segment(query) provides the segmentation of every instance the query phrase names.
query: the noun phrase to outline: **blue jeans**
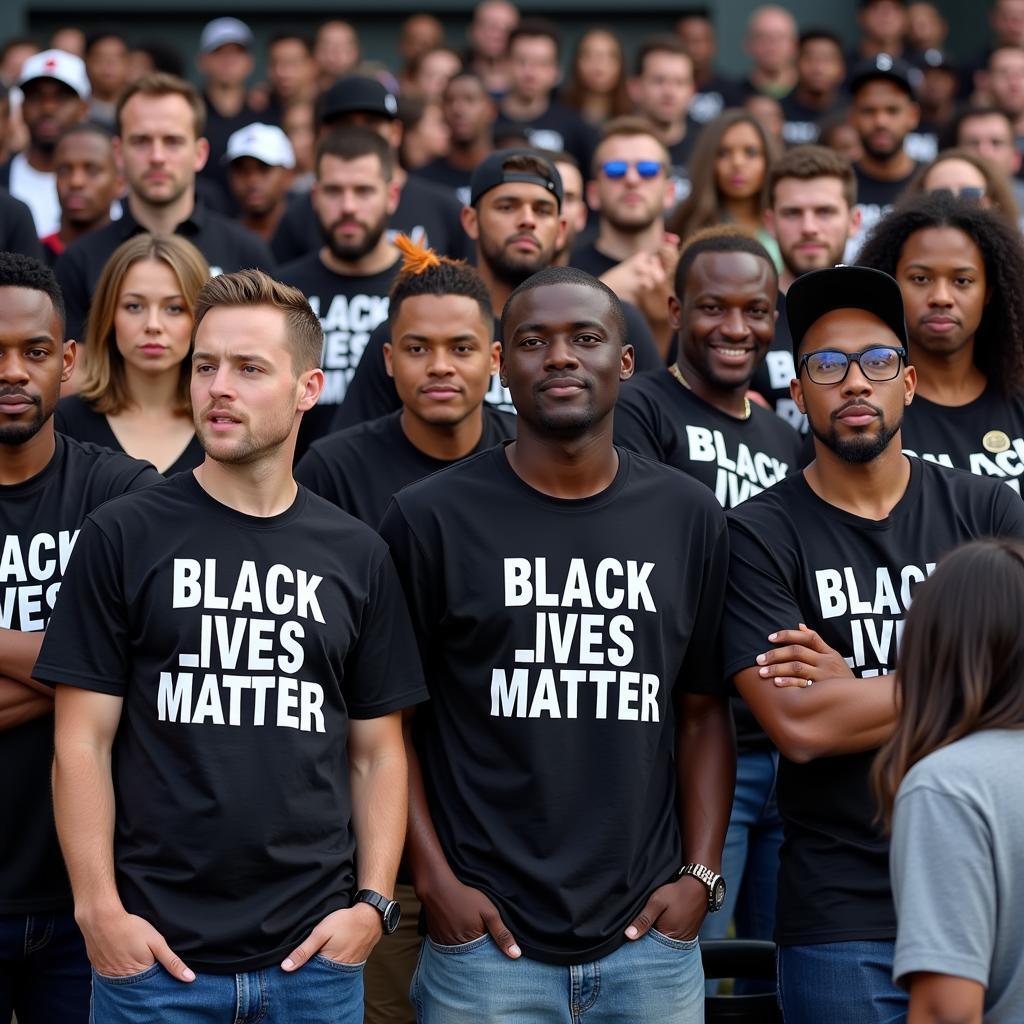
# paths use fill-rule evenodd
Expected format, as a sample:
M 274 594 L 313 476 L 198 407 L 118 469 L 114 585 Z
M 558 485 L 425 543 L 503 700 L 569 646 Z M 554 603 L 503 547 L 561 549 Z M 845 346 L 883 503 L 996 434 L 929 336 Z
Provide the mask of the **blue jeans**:
M 778 956 L 778 986 L 780 1002 L 786 1024 L 900 1024 L 906 1020 L 909 998 L 892 981 L 894 941 L 850 941 L 799 946 L 780 946 Z
M 463 945 L 441 946 L 426 937 L 410 990 L 418 1024 L 620 1024 L 703 1024 L 703 974 L 698 940 L 678 941 L 652 931 L 634 942 L 629 942 L 600 960 L 573 966 L 558 966 L 524 958 L 512 961 L 485 935 Z
M 363 965 L 338 964 L 317 954 L 295 973 L 286 973 L 277 966 L 235 975 L 198 974 L 194 983 L 183 983 L 173 978 L 157 963 L 139 974 L 110 978 L 93 971 L 93 992 L 90 1024 L 363 1024 Z
M 49 912 L 40 914 L 0 915 L 0 1022 L 7 1024 L 16 1013 L 19 1024 L 85 1024 L 88 1019 L 90 970 L 83 939 L 70 912 Z

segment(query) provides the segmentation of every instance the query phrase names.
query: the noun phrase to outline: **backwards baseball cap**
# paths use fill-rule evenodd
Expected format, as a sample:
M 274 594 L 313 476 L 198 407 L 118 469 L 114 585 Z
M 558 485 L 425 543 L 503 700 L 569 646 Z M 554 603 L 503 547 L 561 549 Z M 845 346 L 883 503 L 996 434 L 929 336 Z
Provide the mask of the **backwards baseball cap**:
M 555 199 L 560 210 L 562 206 L 564 191 L 560 174 L 551 160 L 535 150 L 526 148 L 514 148 L 495 151 L 479 163 L 473 172 L 470 184 L 470 205 L 474 206 L 485 193 L 503 184 L 516 182 L 536 184 L 548 190 Z M 528 156 L 534 159 L 540 167 L 544 169 L 543 173 L 526 170 L 506 169 L 506 163 L 513 157 Z
M 916 90 L 920 83 L 922 75 L 919 69 L 915 68 L 900 58 L 894 57 L 887 53 L 879 53 L 872 58 L 862 61 L 854 67 L 849 86 L 849 91 L 852 96 L 865 84 L 872 81 L 883 80 L 889 81 L 904 90 L 911 99 L 916 99 Z
M 398 114 L 398 98 L 378 80 L 367 76 L 349 75 L 338 80 L 326 89 L 319 99 L 318 108 L 318 123 L 323 124 L 341 116 L 352 113 L 364 113 L 378 116 L 391 120 L 396 119 Z
M 795 279 L 786 294 L 786 311 L 795 357 L 806 333 L 815 322 L 826 314 L 838 309 L 858 309 L 872 314 L 884 322 L 897 336 L 904 347 L 908 345 L 902 296 L 899 285 L 894 278 L 882 271 L 872 268 L 840 265 L 807 273 Z
M 295 160 L 293 148 L 285 132 L 280 127 L 259 123 L 253 123 L 236 131 L 230 135 L 222 162 L 228 163 L 243 157 L 252 157 L 269 166 L 276 166 L 290 169 L 295 167 Z
M 80 57 L 58 49 L 49 49 L 33 55 L 24 61 L 18 82 L 19 88 L 37 79 L 53 79 L 69 87 L 83 100 L 88 99 L 92 93 L 84 62 Z
M 236 44 L 248 50 L 252 48 L 254 37 L 248 25 L 235 17 L 221 17 L 208 22 L 204 27 L 200 36 L 199 49 L 202 54 L 210 53 L 223 46 L 230 44 Z

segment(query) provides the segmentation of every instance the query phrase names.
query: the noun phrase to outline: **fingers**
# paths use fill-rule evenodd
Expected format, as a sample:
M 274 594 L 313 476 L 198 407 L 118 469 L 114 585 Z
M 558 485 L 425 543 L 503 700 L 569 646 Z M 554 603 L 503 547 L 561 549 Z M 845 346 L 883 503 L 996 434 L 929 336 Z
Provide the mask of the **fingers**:
M 759 655 L 756 660 L 759 666 L 779 666 L 787 662 L 796 661 L 801 661 L 810 666 L 819 664 L 819 654 L 810 648 L 799 644 L 791 644 Z M 770 674 L 762 671 L 762 675 Z
M 164 968 L 168 973 L 180 981 L 190 983 L 195 980 L 195 974 L 172 950 L 160 934 L 154 928 L 152 937 L 149 943 L 150 949 L 154 957 Z
M 813 686 L 813 679 L 805 677 L 791 677 L 783 676 L 774 678 L 773 682 L 776 687 L 783 688 L 791 687 L 802 688 L 807 688 Z
M 648 932 L 664 908 L 656 899 L 657 895 L 657 889 L 639 913 L 624 931 L 627 938 L 635 941 Z
M 288 972 L 293 972 L 300 968 L 323 947 L 327 940 L 328 936 L 322 933 L 318 927 L 313 930 L 308 938 L 287 957 L 282 962 L 282 969 Z
M 759 670 L 759 674 L 766 678 L 797 677 L 814 680 L 819 676 L 817 666 L 798 660 L 794 660 L 766 666 L 762 666 Z
M 521 955 L 521 949 L 496 910 L 492 907 L 489 911 L 485 911 L 481 916 L 487 930 L 498 947 L 511 959 L 518 959 Z

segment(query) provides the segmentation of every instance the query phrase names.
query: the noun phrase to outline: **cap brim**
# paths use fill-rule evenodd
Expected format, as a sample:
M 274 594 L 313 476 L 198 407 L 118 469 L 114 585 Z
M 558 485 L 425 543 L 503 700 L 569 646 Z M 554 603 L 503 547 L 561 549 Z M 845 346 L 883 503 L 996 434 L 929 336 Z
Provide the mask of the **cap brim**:
M 886 273 L 872 268 L 843 266 L 814 271 L 797 278 L 786 293 L 786 312 L 795 357 L 808 330 L 822 316 L 839 309 L 856 309 L 868 312 L 882 320 L 893 332 L 904 346 L 908 344 L 902 297 L 898 283 Z

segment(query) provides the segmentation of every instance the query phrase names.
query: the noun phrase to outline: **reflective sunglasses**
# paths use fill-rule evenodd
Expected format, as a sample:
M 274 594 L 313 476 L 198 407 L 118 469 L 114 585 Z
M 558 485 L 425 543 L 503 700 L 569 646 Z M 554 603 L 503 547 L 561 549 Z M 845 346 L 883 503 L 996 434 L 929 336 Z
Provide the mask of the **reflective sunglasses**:
M 605 161 L 601 166 L 602 173 L 609 179 L 620 179 L 624 177 L 631 166 L 634 166 L 640 178 L 649 179 L 656 177 L 663 169 L 663 165 L 660 161 L 642 160 L 633 162 L 622 160 Z
M 857 363 L 863 375 L 870 381 L 880 382 L 894 379 L 899 373 L 901 365 L 907 358 L 907 350 L 901 347 L 877 346 L 858 353 L 848 353 L 832 350 L 824 350 L 808 353 L 801 357 L 798 373 L 805 367 L 811 381 L 820 385 L 835 385 L 843 382 L 847 376 L 851 363 Z
M 930 194 L 941 194 L 949 196 L 957 197 L 969 202 L 979 203 L 986 195 L 986 189 L 979 187 L 964 186 L 954 191 L 954 190 L 947 188 L 930 189 Z

